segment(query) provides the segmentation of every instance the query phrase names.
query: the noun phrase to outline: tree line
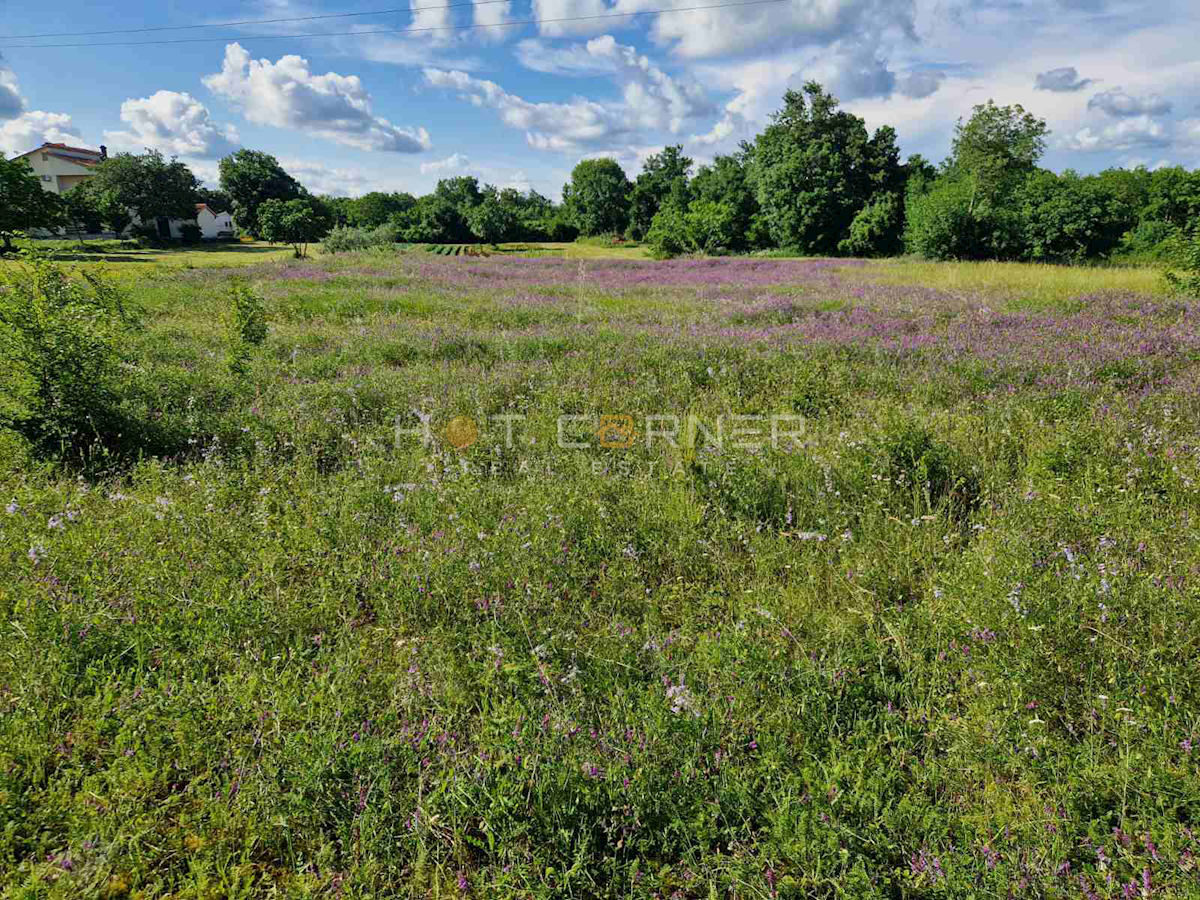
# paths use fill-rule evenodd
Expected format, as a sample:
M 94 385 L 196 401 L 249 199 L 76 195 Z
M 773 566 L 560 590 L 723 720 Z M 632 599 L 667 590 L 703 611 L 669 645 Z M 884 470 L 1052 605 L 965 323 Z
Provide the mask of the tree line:
M 902 161 L 895 130 L 886 125 L 869 134 L 863 119 L 844 110 L 819 83 L 813 82 L 789 92 L 763 132 L 698 170 L 679 144 L 649 156 L 632 181 L 613 159 L 582 160 L 574 169 L 559 204 L 531 190 L 500 189 L 468 175 L 440 180 L 431 194 L 372 192 L 354 199 L 311 194 L 269 154 L 244 148 L 219 161 L 220 190 L 204 188 L 186 166 L 155 151 L 117 154 L 96 166 L 96 176 L 61 197 L 44 192 L 30 170 L 0 156 L 0 233 L 67 226 L 83 232 L 100 222 L 121 233 L 135 215 L 150 240 L 156 218 L 193 219 L 197 201 L 233 214 L 240 231 L 256 238 L 292 244 L 301 255 L 308 243 L 323 240 L 334 251 L 394 242 L 449 243 L 570 240 L 603 235 L 648 243 L 655 255 L 781 250 L 804 255 L 887 256 L 909 252 L 936 259 L 983 259 L 1074 262 L 1108 257 L 1117 250 L 1145 258 L 1161 257 L 1200 231 L 1200 172 L 1177 167 L 1156 170 L 1115 168 L 1089 176 L 1040 168 L 1049 132 L 1045 122 L 1017 105 L 981 104 L 956 128 L 949 156 L 938 166 L 915 153 Z

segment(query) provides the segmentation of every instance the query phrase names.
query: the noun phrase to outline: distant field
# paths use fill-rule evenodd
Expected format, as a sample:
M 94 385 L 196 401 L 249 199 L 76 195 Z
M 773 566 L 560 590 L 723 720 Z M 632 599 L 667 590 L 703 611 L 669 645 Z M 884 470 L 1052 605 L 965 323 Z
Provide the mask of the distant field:
M 13 432 L 0 432 L 0 893 L 13 898 L 722 898 L 1180 898 L 1200 896 L 1200 530 L 1200 305 L 1161 295 L 1154 271 L 774 258 L 639 260 L 640 249 L 563 245 L 511 246 L 489 256 L 448 256 L 418 249 L 288 259 L 289 251 L 254 245 L 109 260 L 146 314 L 123 377 L 125 432 L 83 468 L 37 458 Z M 230 370 L 226 321 L 234 276 L 260 295 L 270 330 L 241 375 Z

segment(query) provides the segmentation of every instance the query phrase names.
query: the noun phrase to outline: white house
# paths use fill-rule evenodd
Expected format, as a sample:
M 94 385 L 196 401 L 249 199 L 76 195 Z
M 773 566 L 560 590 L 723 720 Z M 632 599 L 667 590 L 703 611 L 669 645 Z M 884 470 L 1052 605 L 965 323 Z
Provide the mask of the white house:
M 205 203 L 197 204 L 196 224 L 201 228 L 203 240 L 213 240 L 223 237 L 233 238 L 234 228 L 231 212 L 213 212 Z
M 107 148 L 101 145 L 98 151 L 48 142 L 13 159 L 24 159 L 38 176 L 45 191 L 62 195 L 77 185 L 95 176 L 94 168 L 107 157 Z M 233 238 L 234 229 L 231 212 L 214 213 L 204 204 L 196 204 L 195 223 L 201 228 L 202 239 L 213 240 L 223 237 Z M 163 218 L 156 223 L 159 237 L 178 239 L 182 237 L 182 226 L 193 223 L 184 220 Z M 132 224 L 141 224 L 135 216 Z
M 108 156 L 104 145 L 97 151 L 73 147 L 60 143 L 44 143 L 43 145 L 13 158 L 25 160 L 39 177 L 43 190 L 60 195 L 95 175 L 93 168 Z

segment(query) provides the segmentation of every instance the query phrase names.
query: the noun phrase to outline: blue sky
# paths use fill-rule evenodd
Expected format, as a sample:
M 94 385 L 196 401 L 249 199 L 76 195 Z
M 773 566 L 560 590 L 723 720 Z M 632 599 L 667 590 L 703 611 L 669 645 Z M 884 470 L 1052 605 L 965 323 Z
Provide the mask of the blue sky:
M 314 191 L 356 195 L 371 190 L 429 191 L 440 177 L 466 173 L 500 186 L 532 187 L 557 199 L 571 169 L 581 158 L 608 154 L 635 175 L 645 155 L 677 142 L 700 163 L 760 131 L 787 87 L 818 79 L 872 127 L 893 124 L 905 153 L 920 152 L 938 162 L 946 155 L 955 121 L 986 99 L 1021 104 L 1047 120 L 1053 132 L 1046 165 L 1088 172 L 1114 165 L 1200 165 L 1200 3 L 1190 0 L 784 0 L 726 9 L 682 10 L 723 0 L 518 0 L 442 9 L 449 0 L 249 0 L 31 4 L 0 0 L 0 151 L 12 156 L 48 140 L 137 151 L 150 146 L 184 159 L 206 180 L 216 181 L 216 160 L 240 145 L 270 152 Z M 360 13 L 402 7 L 400 12 L 308 21 L 124 34 L 27 39 L 18 36 Z M 651 14 L 497 28 L 306 38 L 301 35 L 639 12 Z M 190 43 L 113 46 L 109 41 L 186 40 Z

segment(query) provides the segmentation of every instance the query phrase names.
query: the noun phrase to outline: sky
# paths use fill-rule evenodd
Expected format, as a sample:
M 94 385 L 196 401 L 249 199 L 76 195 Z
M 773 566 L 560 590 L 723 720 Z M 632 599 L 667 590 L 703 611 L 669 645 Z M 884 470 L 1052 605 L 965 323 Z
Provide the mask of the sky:
M 531 188 L 556 200 L 579 159 L 610 155 L 634 177 L 646 156 L 675 143 L 701 165 L 761 131 L 787 89 L 818 79 L 871 129 L 888 123 L 897 129 L 901 150 L 939 161 L 947 155 L 956 122 L 986 100 L 1020 104 L 1046 120 L 1052 132 L 1044 165 L 1086 173 L 1116 166 L 1200 165 L 1200 1 L 1175 0 L 758 0 L 622 0 L 249 0 L 20 3 L 0 0 L 0 152 L 11 157 L 49 140 L 119 152 L 153 148 L 186 161 L 203 180 L 216 186 L 218 159 L 241 146 L 270 153 L 313 192 L 355 196 L 374 190 L 428 193 L 440 178 L 468 173 L 499 187 Z M 138 33 L 79 34 L 156 28 Z

